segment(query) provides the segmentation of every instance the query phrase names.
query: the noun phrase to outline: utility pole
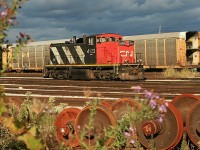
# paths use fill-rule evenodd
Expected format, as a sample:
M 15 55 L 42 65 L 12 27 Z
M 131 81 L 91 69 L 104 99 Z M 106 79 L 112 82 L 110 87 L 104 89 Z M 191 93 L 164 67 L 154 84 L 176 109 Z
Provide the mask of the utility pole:
M 159 35 L 161 32 L 161 24 L 159 27 Z

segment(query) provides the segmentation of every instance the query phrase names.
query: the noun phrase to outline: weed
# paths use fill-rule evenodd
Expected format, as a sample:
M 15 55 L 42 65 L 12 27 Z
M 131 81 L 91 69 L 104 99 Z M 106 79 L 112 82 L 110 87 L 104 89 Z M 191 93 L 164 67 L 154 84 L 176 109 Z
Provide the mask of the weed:
M 162 76 L 166 78 L 193 78 L 198 76 L 200 74 L 197 72 L 193 69 L 186 68 L 182 69 L 168 68 L 166 70 L 162 72 Z

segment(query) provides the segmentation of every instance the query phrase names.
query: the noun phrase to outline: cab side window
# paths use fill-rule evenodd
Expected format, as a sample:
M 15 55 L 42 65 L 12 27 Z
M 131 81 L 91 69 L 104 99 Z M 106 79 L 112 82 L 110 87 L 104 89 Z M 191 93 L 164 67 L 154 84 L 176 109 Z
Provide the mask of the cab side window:
M 91 37 L 89 39 L 89 45 L 94 45 L 94 39 L 95 38 Z

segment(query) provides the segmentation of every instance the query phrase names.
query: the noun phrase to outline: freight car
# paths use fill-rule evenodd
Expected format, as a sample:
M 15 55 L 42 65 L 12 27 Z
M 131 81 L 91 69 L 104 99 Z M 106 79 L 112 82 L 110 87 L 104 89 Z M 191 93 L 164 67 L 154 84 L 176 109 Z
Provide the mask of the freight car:
M 56 40 L 40 41 L 32 42 L 24 46 L 20 49 L 17 50 L 16 48 L 16 44 L 5 45 L 2 47 L 1 54 L 1 71 L 4 67 L 4 71 L 11 72 L 36 72 L 34 71 L 42 72 L 44 64 L 44 61 L 45 57 L 49 57 L 48 55 L 49 47 L 51 43 L 59 42 L 63 42 L 70 39 L 59 39 L 61 40 Z
M 4 47 L 0 46 L 0 70 L 4 69 L 2 67 L 2 56 L 3 48 Z
M 186 32 L 175 32 L 167 33 L 153 34 L 143 35 L 129 36 L 125 36 L 124 39 L 129 40 L 134 40 L 135 42 L 135 51 L 139 53 L 141 53 L 142 61 L 143 59 L 144 68 L 160 68 L 162 69 L 171 67 L 176 68 L 200 68 L 200 32 L 194 31 L 190 31 Z
M 89 36 L 83 35 L 83 37 L 76 39 L 75 35 L 72 41 L 65 42 L 61 43 L 51 43 L 49 51 L 50 57 L 45 59 L 45 62 L 49 62 L 44 66 L 43 74 L 44 72 L 44 77 L 52 77 L 56 79 L 71 79 L 69 78 L 76 79 L 118 79 L 125 80 L 144 79 L 144 72 L 142 63 L 139 59 L 139 54 L 134 53 L 134 42 L 130 40 L 125 40 L 127 41 L 122 40 L 122 36 L 118 34 L 110 33 L 105 33 L 101 34 L 91 35 Z

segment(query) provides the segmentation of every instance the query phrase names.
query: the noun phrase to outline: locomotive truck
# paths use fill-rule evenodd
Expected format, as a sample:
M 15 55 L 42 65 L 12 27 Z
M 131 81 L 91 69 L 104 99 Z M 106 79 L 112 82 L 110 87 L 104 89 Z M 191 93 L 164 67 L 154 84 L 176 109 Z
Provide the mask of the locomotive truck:
M 73 40 L 60 43 L 54 43 L 50 44 L 49 53 L 48 57 L 45 58 L 45 63 L 43 71 L 45 77 L 52 77 L 56 79 L 89 79 L 112 80 L 114 79 L 127 80 L 144 79 L 144 71 L 143 67 L 142 62 L 139 58 L 139 54 L 136 54 L 134 50 L 134 41 L 128 40 L 122 40 L 122 36 L 118 34 L 112 33 L 105 33 L 101 34 L 91 35 L 89 36 L 83 35 L 83 37 L 77 39 L 74 35 Z

